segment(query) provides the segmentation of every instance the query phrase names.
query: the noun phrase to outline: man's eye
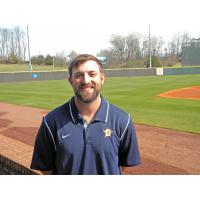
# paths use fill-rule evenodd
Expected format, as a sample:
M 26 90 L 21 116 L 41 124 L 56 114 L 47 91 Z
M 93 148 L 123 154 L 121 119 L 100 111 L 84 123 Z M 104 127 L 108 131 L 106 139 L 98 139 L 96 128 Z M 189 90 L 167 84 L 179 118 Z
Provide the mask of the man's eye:
M 81 76 L 81 74 L 75 74 L 75 78 L 80 78 Z
M 92 77 L 96 76 L 96 73 L 93 72 L 88 74 Z

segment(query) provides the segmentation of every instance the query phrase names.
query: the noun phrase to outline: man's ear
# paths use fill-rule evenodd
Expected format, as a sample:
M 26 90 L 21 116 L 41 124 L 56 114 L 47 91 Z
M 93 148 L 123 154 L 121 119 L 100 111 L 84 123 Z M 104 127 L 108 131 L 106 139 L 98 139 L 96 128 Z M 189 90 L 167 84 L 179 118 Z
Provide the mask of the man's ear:
M 105 78 L 105 74 L 103 73 L 101 73 L 101 77 L 102 85 L 104 84 Z
M 72 81 L 70 76 L 68 79 L 68 80 L 71 85 L 72 85 Z

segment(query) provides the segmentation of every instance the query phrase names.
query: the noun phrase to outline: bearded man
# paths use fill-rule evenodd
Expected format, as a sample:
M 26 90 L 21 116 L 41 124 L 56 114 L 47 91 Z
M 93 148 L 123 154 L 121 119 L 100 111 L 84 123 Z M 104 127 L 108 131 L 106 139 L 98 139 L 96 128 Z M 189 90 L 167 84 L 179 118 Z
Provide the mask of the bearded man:
M 69 81 L 74 91 L 74 96 L 66 103 L 47 114 L 43 119 L 36 138 L 31 166 L 32 169 L 38 170 L 43 174 L 66 174 L 77 175 L 81 174 L 90 175 L 115 175 L 122 174 L 122 167 L 128 167 L 138 165 L 140 161 L 139 151 L 135 129 L 130 115 L 119 108 L 109 103 L 101 94 L 101 90 L 105 80 L 105 75 L 100 61 L 94 56 L 87 54 L 81 54 L 72 61 L 69 67 Z

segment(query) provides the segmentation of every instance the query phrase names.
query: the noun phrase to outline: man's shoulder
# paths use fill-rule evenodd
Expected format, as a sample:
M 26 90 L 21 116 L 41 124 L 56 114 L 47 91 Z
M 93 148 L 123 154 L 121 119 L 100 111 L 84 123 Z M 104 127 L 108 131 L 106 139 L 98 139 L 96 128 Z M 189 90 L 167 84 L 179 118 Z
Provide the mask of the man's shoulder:
M 114 116 L 114 118 L 118 118 L 122 120 L 123 122 L 123 118 L 125 120 L 130 117 L 130 114 L 121 108 L 117 106 L 110 103 L 109 107 L 110 107 L 109 111 L 110 115 L 113 119 Z
M 68 107 L 69 102 L 67 102 L 62 105 L 58 107 L 57 107 L 49 112 L 45 117 L 47 120 L 53 120 L 57 119 L 59 120 L 68 113 L 69 105 Z
M 114 113 L 117 113 L 123 115 L 127 115 L 128 113 L 124 110 L 116 105 L 115 105 L 111 103 L 109 103 L 110 105 L 110 111 Z

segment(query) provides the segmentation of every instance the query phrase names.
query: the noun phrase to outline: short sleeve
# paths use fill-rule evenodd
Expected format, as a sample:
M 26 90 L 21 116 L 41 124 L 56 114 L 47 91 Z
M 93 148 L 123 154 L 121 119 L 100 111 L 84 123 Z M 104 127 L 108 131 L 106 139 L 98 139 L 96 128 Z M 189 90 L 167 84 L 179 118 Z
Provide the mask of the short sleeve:
M 45 117 L 44 117 L 37 134 L 34 147 L 32 160 L 31 165 L 31 169 L 39 170 L 43 171 L 52 170 L 54 165 L 55 153 L 56 149 L 55 148 L 55 142 L 51 131 L 46 121 Z
M 125 167 L 137 165 L 140 163 L 140 158 L 138 145 L 135 128 L 131 118 L 129 114 L 129 117 L 127 121 L 126 126 L 123 133 L 121 138 L 120 139 L 119 159 L 120 165 Z

